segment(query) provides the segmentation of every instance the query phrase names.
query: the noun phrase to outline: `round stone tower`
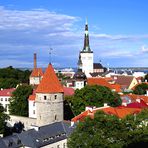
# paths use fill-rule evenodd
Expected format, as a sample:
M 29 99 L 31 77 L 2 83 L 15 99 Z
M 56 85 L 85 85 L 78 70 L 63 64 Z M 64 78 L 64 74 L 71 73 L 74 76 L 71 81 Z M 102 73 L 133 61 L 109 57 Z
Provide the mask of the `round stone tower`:
M 60 121 L 64 120 L 63 119 L 63 88 L 60 83 L 57 77 L 51 64 L 49 64 L 44 74 L 40 84 L 38 86 L 36 90 L 36 97 L 35 102 L 36 106 L 37 124 L 39 126 L 41 126 L 49 124 Z

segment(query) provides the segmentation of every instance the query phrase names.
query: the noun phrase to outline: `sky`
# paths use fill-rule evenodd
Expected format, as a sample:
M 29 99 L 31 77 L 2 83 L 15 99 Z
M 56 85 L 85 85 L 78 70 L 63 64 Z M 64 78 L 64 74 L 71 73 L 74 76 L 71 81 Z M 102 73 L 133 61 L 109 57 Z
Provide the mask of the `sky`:
M 77 67 L 79 52 L 83 48 L 84 32 L 85 23 L 87 18 L 88 22 L 90 42 L 90 47 L 94 54 L 94 62 L 96 63 L 101 61 L 102 65 L 108 67 L 148 67 L 148 9 L 147 10 L 148 0 L 0 0 L 0 68 L 11 66 L 18 68 L 24 67 L 29 68 L 33 68 L 33 54 L 37 52 L 37 67 L 46 67 L 50 61 L 55 67 Z

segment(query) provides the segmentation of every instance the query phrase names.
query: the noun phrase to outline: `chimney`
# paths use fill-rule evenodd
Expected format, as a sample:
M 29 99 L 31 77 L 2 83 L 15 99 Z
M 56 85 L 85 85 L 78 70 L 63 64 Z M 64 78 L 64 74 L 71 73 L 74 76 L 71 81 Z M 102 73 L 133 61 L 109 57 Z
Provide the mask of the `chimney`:
M 146 91 L 146 96 L 148 96 L 148 88 Z
M 126 102 L 122 102 L 122 106 L 127 106 L 127 103 Z
M 140 99 L 138 98 L 137 97 L 136 102 L 140 103 Z
M 34 53 L 34 69 L 38 68 L 37 67 L 37 64 L 36 53 Z
M 106 103 L 104 103 L 104 107 L 107 107 L 109 105 Z

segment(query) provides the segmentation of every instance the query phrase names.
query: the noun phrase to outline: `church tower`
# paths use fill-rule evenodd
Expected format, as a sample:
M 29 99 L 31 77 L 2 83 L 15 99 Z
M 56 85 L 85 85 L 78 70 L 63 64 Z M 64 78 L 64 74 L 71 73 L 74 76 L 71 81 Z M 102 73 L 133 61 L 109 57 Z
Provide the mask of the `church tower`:
M 49 64 L 44 74 L 40 84 L 38 86 L 36 90 L 36 97 L 35 102 L 36 106 L 37 124 L 37 126 L 41 126 L 49 124 L 56 122 L 63 121 L 63 88 L 60 83 L 54 71 L 54 69 L 51 64 Z
M 92 73 L 93 71 L 93 52 L 90 48 L 89 42 L 89 38 L 88 25 L 87 21 L 86 20 L 85 29 L 84 42 L 84 46 L 82 50 L 80 51 L 80 55 L 79 57 L 81 58 L 81 62 L 78 62 L 79 63 L 83 65 L 78 65 L 78 67 L 82 67 L 82 72 L 83 72 L 85 73 L 87 77 L 89 77 L 89 73 Z M 80 61 L 80 59 L 78 60 Z
M 35 86 L 33 85 L 38 85 L 40 82 L 42 78 L 43 74 L 42 68 L 37 68 L 37 56 L 35 52 L 34 54 L 34 67 L 29 79 L 29 84 Z

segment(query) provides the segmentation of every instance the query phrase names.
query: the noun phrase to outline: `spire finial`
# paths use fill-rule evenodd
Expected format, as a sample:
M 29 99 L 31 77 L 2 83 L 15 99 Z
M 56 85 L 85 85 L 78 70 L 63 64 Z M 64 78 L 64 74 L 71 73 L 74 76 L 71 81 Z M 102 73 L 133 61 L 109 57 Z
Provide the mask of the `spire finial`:
M 49 57 L 50 55 L 49 59 L 50 57 L 49 62 L 51 65 L 51 51 L 54 49 L 50 48 L 49 51 L 50 49 L 49 53 Z
M 86 26 L 88 24 L 88 20 L 86 16 Z

